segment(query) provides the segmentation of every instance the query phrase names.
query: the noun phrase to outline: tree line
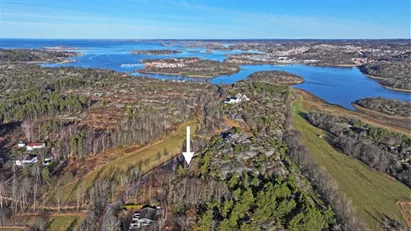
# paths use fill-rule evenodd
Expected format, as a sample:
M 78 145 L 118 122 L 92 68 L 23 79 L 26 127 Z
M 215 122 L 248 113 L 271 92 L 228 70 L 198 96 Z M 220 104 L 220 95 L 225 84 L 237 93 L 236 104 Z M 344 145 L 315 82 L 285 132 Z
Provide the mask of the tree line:
M 332 141 L 334 145 L 348 155 L 358 159 L 374 169 L 389 174 L 405 184 L 411 188 L 411 138 L 405 135 L 389 131 L 379 127 L 375 127 L 356 119 L 345 117 L 337 116 L 325 113 L 317 112 L 311 112 L 308 117 L 310 122 L 314 125 L 331 133 L 336 136 Z

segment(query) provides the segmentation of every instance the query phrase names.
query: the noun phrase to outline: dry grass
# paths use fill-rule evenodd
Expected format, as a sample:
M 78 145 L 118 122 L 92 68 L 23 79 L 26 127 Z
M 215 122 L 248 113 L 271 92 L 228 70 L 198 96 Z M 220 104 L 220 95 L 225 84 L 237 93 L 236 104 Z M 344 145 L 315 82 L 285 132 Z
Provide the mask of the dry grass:
M 186 137 L 186 126 L 190 126 L 192 134 L 193 136 L 197 126 L 197 120 L 193 120 L 187 122 L 182 125 L 170 136 L 162 140 L 150 145 L 137 150 L 130 148 L 131 152 L 124 155 L 99 167 L 77 180 L 52 191 L 48 199 L 53 202 L 57 202 L 57 192 L 61 200 L 59 201 L 68 202 L 75 200 L 76 190 L 82 189 L 84 190 L 90 187 L 93 182 L 104 177 L 115 175 L 118 171 L 127 170 L 129 166 L 136 166 L 141 161 L 147 161 L 148 165 L 143 165 L 143 170 L 147 170 L 164 162 L 174 156 L 180 154 L 181 147 Z M 162 156 L 160 160 L 155 159 L 158 152 L 162 153 L 166 148 L 169 153 L 167 157 Z
M 351 158 L 336 150 L 327 142 L 329 136 L 326 132 L 311 125 L 304 117 L 309 109 L 312 109 L 313 104 L 300 97 L 293 105 L 294 113 L 294 125 L 302 134 L 304 144 L 310 149 L 318 163 L 326 169 L 326 170 L 336 181 L 340 190 L 346 195 L 347 199 L 351 201 L 359 216 L 370 226 L 372 230 L 381 230 L 380 225 L 384 216 L 387 216 L 393 219 L 405 221 L 396 202 L 401 201 L 410 201 L 410 190 L 404 185 L 397 181 L 371 169 L 361 162 L 355 159 Z M 319 134 L 323 138 L 318 137 Z M 344 114 L 351 114 L 346 112 Z
M 77 229 L 80 224 L 81 220 L 81 216 L 69 215 L 61 215 L 57 216 L 53 216 L 50 220 L 51 220 L 49 228 L 46 230 L 54 231 L 65 230 L 69 230 L 69 228 L 72 228 L 72 230 L 77 230 Z
M 398 202 L 398 205 L 402 214 L 405 219 L 408 226 L 411 227 L 411 202 Z

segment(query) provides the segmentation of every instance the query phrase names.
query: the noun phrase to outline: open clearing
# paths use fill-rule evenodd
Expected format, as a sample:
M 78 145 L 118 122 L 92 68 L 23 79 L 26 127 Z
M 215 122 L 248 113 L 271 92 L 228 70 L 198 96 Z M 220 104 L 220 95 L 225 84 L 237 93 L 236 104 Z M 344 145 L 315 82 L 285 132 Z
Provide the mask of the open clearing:
M 113 175 L 119 171 L 126 170 L 130 166 L 135 166 L 141 161 L 147 161 L 147 165 L 143 165 L 143 169 L 146 170 L 150 169 L 154 166 L 158 165 L 167 160 L 180 153 L 182 145 L 186 137 L 186 126 L 191 126 L 191 135 L 193 136 L 197 126 L 197 120 L 191 120 L 178 127 L 174 133 L 162 140 L 137 150 L 135 150 L 119 158 L 107 163 L 101 167 L 96 169 L 79 179 L 63 186 L 56 190 L 54 190 L 49 198 L 54 202 L 56 202 L 56 193 L 59 193 L 60 201 L 65 202 L 69 202 L 75 200 L 76 190 L 80 189 L 84 190 L 91 186 L 94 181 L 103 177 L 109 176 Z M 165 157 L 163 155 L 160 160 L 155 159 L 158 152 L 162 153 L 165 149 L 168 151 L 169 155 Z
M 51 221 L 48 230 L 54 231 L 55 230 L 77 230 L 81 220 L 81 218 L 80 216 L 68 215 L 63 215 L 59 216 L 55 216 L 51 217 Z
M 295 126 L 302 134 L 304 144 L 311 150 L 316 160 L 321 166 L 325 167 L 326 171 L 337 181 L 339 188 L 352 202 L 357 212 L 369 225 L 372 230 L 379 230 L 382 219 L 385 216 L 399 220 L 407 221 L 403 217 L 396 202 L 405 201 L 411 201 L 410 189 L 399 182 L 378 172 L 374 171 L 364 164 L 337 151 L 326 141 L 329 135 L 322 130 L 315 127 L 310 124 L 304 118 L 307 112 L 306 102 L 300 97 L 293 105 Z M 321 134 L 323 138 L 316 136 Z

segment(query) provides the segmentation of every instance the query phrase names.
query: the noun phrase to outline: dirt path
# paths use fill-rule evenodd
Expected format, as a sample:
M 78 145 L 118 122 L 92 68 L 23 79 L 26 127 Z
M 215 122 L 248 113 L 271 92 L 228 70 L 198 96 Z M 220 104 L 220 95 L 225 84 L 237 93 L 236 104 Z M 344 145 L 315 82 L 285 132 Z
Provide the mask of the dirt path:
M 403 121 L 407 121 L 411 122 L 411 117 L 403 117 L 397 116 L 387 115 L 383 113 L 372 110 L 361 106 L 355 103 L 352 103 L 353 107 L 357 108 L 356 109 L 371 115 L 377 116 L 384 117 L 396 120 Z
M 398 202 L 397 204 L 399 207 L 400 211 L 403 216 L 405 221 L 406 221 L 408 227 L 411 227 L 411 202 Z

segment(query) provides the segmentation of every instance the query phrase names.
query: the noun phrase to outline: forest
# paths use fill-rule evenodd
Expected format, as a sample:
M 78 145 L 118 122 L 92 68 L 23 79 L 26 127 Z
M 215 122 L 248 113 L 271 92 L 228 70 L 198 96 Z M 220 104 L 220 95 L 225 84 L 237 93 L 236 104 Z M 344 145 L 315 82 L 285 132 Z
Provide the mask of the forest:
M 373 98 L 366 98 L 355 101 L 354 104 L 356 104 L 362 107 L 378 112 L 386 114 L 392 116 L 407 117 L 411 117 L 411 101 L 405 102 L 393 99 L 388 99 L 380 97 L 375 97 Z
M 383 62 L 372 63 L 363 65 L 359 67 L 359 70 L 366 75 L 369 75 L 372 79 L 372 77 L 379 78 L 379 83 L 384 86 L 395 89 L 409 91 L 411 90 L 411 67 L 408 63 L 400 62 L 391 63 Z
M 0 49 L 0 62 L 27 62 L 31 61 L 54 62 L 61 62 L 66 59 L 70 57 L 76 56 L 80 53 L 73 52 L 57 51 L 52 51 L 33 49 L 14 49 L 10 50 Z
M 249 76 L 247 77 L 250 79 L 257 80 L 261 82 L 265 82 L 277 84 L 293 84 L 302 83 L 304 80 L 304 78 L 300 76 L 288 73 L 289 72 L 281 71 L 258 71 L 260 72 L 255 72 Z
M 176 58 L 172 59 L 168 59 L 152 60 L 154 59 L 142 60 L 145 65 L 143 69 L 138 70 L 139 73 L 161 74 L 182 76 L 204 78 L 210 78 L 222 75 L 228 75 L 236 73 L 240 70 L 239 66 L 235 65 L 212 60 L 207 60 L 196 58 Z M 159 63 L 157 62 L 163 63 L 160 65 L 153 65 L 153 63 Z
M 162 193 L 153 196 L 157 200 L 162 202 L 162 207 L 167 208 L 164 215 L 159 224 L 168 224 L 170 229 L 179 230 L 190 230 L 194 228 L 198 230 L 264 230 L 274 228 L 292 230 L 319 230 L 333 227 L 338 228 L 343 222 L 336 217 L 332 208 L 319 198 L 311 185 L 287 156 L 287 145 L 282 138 L 285 133 L 287 118 L 287 107 L 286 102 L 289 98 L 290 92 L 288 87 L 262 83 L 257 81 L 242 81 L 229 88 L 222 88 L 220 92 L 224 95 L 229 95 L 241 92 L 250 96 L 251 101 L 237 105 L 226 105 L 221 103 L 211 108 L 206 108 L 207 113 L 205 120 L 210 121 L 203 126 L 216 126 L 225 117 L 244 122 L 243 127 L 232 128 L 214 137 L 199 148 L 196 156 L 189 168 L 184 168 L 184 162 L 178 163 L 174 173 L 169 173 L 161 188 Z
M 45 211 L 40 207 L 46 205 L 58 207 L 63 206 L 59 200 L 52 200 L 52 196 L 44 197 L 50 190 L 77 179 L 97 167 L 92 165 L 86 169 L 72 163 L 86 162 L 89 157 L 97 157 L 105 151 L 128 145 L 145 145 L 172 133 L 179 124 L 196 115 L 217 95 L 217 87 L 209 84 L 168 82 L 141 77 L 133 78 L 112 71 L 77 68 L 41 68 L 37 66 L 19 64 L 12 67 L 2 66 L 0 87 L 2 94 L 0 101 L 0 145 L 1 172 L 0 185 L 0 195 L 1 207 L 0 212 L 1 224 L 22 224 L 9 219 L 14 213 Z M 35 142 L 45 142 L 46 148 L 29 153 L 36 155 L 40 163 L 23 167 L 16 167 L 13 161 L 26 157 L 28 153 L 16 145 L 20 140 L 26 143 Z M 82 205 L 92 201 L 98 192 L 91 188 L 78 195 Z M 120 189 L 115 187 L 119 182 L 110 180 L 110 189 L 114 190 L 112 196 Z M 52 163 L 47 166 L 41 166 L 45 157 L 52 157 Z M 102 186 L 95 185 L 107 195 L 107 180 Z
M 385 129 L 373 126 L 356 119 L 345 117 L 341 117 L 329 114 L 317 112 L 313 112 L 309 114 L 309 121 L 314 125 L 330 133 L 334 136 L 331 141 L 335 147 L 343 151 L 345 154 L 358 159 L 366 164 L 370 167 L 378 171 L 384 172 L 394 177 L 409 187 L 411 187 L 411 138 L 398 133 L 391 132 Z
M 314 159 L 310 150 L 302 144 L 299 133 L 293 129 L 292 106 L 295 96 L 289 82 L 301 82 L 304 78 L 285 72 L 260 72 L 232 85 L 214 85 L 202 82 L 183 82 L 163 81 L 142 76 L 132 77 L 114 71 L 68 67 L 45 68 L 21 62 L 13 58 L 13 65 L 0 65 L 0 225 L 21 226 L 35 230 L 50 230 L 53 215 L 81 214 L 81 218 L 69 225 L 69 230 L 127 230 L 134 212 L 142 204 L 154 204 L 162 209 L 154 224 L 147 229 L 195 230 L 370 230 L 358 215 L 350 200 L 341 192 L 331 176 Z M 330 142 L 347 155 L 354 157 L 376 170 L 388 174 L 411 187 L 410 167 L 411 141 L 409 137 L 372 126 L 358 120 L 315 112 L 308 115 L 312 124 L 330 133 Z M 175 151 L 162 147 L 142 158 L 137 158 L 168 137 L 176 136 L 180 139 L 170 141 L 176 149 L 185 150 L 184 136 L 178 132 L 189 120 L 195 129 L 191 146 L 196 153 L 190 165 Z M 30 154 L 38 157 L 39 163 L 18 167 L 14 162 Z M 225 105 L 222 100 L 239 93 L 246 95 L 251 100 Z M 38 142 L 45 143 L 45 149 L 28 151 L 19 147 L 20 143 Z M 200 60 L 192 63 L 201 73 L 211 61 Z M 116 165 L 110 163 L 125 157 L 126 153 L 134 153 L 137 160 L 126 159 Z M 401 221 L 391 221 L 396 225 L 388 226 L 387 231 L 403 226 Z M 377 109 L 387 113 L 391 110 L 406 111 L 402 104 L 393 109 Z M 42 160 L 52 156 L 50 165 L 44 165 Z M 238 66 L 224 64 L 224 68 L 229 67 L 237 70 Z M 21 218 L 33 216 L 29 222 Z M 381 106 L 366 106 L 375 110 Z M 50 59 L 43 56 L 38 59 Z

